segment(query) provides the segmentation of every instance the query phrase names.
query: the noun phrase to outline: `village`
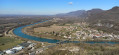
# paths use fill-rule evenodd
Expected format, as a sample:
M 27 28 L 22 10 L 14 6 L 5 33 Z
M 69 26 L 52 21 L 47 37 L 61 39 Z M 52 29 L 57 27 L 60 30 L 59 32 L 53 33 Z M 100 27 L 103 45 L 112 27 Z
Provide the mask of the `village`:
M 87 23 L 83 22 L 82 23 L 77 23 L 77 24 L 75 24 L 75 25 L 73 24 L 74 26 L 71 26 L 65 30 L 70 32 L 69 32 L 71 35 L 68 35 L 68 36 L 64 36 L 64 38 L 70 38 L 71 40 L 73 38 L 78 40 L 94 40 L 94 39 L 99 39 L 99 40 L 115 40 L 115 39 L 119 39 L 119 35 L 116 35 L 112 33 L 107 33 L 100 30 L 95 30 L 95 29 L 92 29 L 88 27 Z M 80 30 L 79 27 L 80 27 Z M 72 35 L 72 34 L 74 34 Z M 75 35 L 73 36 L 73 35 Z
M 32 34 L 33 34 L 33 36 L 41 37 L 46 38 L 55 39 L 62 40 L 71 39 L 72 41 L 76 41 L 74 40 L 79 41 L 91 41 L 95 40 L 108 41 L 119 39 L 119 35 L 118 35 L 111 33 L 107 33 L 101 30 L 98 30 L 90 28 L 88 23 L 84 22 L 80 22 L 80 23 L 67 24 L 67 23 L 62 25 L 56 24 L 54 24 L 48 27 L 40 27 L 34 28 L 34 30 L 30 33 L 30 31 L 27 31 L 27 33 Z M 57 19 L 58 21 L 62 19 L 58 18 L 53 18 L 55 19 L 51 21 L 53 22 L 57 22 Z M 45 24 L 47 24 L 46 22 Z M 46 37 L 43 37 L 44 36 Z
M 75 30 L 77 30 L 72 34 L 76 36 L 74 37 L 75 36 L 71 37 L 71 35 L 68 36 L 70 37 L 66 36 L 63 37 L 67 38 L 73 38 L 83 40 L 87 40 L 85 39 L 90 40 L 98 39 L 101 40 L 112 40 L 119 39 L 119 35 L 116 35 L 112 33 L 107 33 L 100 30 L 90 29 L 92 28 L 87 27 L 86 23 L 81 23 L 80 25 L 79 23 L 80 29 L 79 31 L 77 26 L 72 27 L 72 26 L 69 28 L 65 30 L 71 30 L 68 32 L 71 32 Z

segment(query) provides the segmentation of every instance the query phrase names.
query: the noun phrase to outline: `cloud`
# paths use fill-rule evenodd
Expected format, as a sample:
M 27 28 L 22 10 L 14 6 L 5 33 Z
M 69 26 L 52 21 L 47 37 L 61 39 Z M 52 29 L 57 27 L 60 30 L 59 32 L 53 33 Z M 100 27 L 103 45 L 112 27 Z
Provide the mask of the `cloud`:
M 73 3 L 74 2 L 69 2 L 69 5 L 72 5 Z

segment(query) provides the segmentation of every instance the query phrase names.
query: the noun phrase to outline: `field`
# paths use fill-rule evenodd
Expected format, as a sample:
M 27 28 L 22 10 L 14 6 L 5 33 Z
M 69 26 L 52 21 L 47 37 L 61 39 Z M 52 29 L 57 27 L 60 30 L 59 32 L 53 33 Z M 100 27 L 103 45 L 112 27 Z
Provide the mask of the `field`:
M 20 40 L 8 37 L 0 37 L 0 50 L 5 50 L 13 47 L 23 42 Z
M 60 31 L 65 28 L 68 28 L 68 26 L 63 26 L 51 25 L 53 26 L 46 27 L 42 27 L 34 28 L 34 32 L 40 32 L 38 33 L 43 32 L 54 32 L 52 31 L 56 32 Z

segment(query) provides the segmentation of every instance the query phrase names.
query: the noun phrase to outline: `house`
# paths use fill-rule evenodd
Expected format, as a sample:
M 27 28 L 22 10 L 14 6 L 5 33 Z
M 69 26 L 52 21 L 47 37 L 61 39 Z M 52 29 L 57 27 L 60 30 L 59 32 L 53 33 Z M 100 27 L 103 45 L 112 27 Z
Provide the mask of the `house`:
M 15 52 L 11 50 L 6 50 L 5 53 L 8 54 L 14 54 Z
M 95 37 L 100 38 L 98 37 L 102 37 L 102 35 L 97 35 L 99 34 L 95 35 Z
M 44 44 L 45 43 L 41 43 L 42 47 Z
M 113 38 L 113 35 L 107 35 L 109 36 Z
M 67 36 L 64 36 L 64 38 L 67 38 Z
M 28 46 L 30 48 L 35 46 L 36 44 L 37 43 L 33 43 Z
M 86 39 L 84 36 L 82 39 Z
M 23 49 L 25 47 L 20 46 L 18 47 L 11 48 L 14 49 L 18 50 L 18 51 Z
M 27 43 L 33 43 L 31 41 L 27 41 Z
M 18 46 L 20 47 L 15 47 L 11 49 L 3 51 L 7 54 L 13 54 L 23 49 L 25 47 L 22 46 Z

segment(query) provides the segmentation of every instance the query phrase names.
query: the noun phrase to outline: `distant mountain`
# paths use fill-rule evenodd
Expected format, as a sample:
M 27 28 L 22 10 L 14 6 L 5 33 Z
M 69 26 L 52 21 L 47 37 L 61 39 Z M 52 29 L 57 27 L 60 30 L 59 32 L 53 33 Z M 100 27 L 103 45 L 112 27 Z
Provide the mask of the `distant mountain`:
M 87 11 L 83 10 L 80 10 L 71 12 L 67 13 L 61 14 L 56 14 L 56 16 L 65 17 L 77 17 L 81 18 L 82 17 L 83 18 L 87 16 Z
M 119 17 L 119 7 L 117 6 L 113 7 L 112 9 L 108 10 L 104 10 L 96 8 L 97 9 L 92 9 L 87 11 L 83 10 L 73 11 L 68 13 L 58 14 L 55 16 L 60 17 L 69 17 L 70 19 L 70 17 L 74 18 L 72 17 L 77 18 L 88 18 L 87 22 L 93 23 L 102 22 L 102 23 L 109 22 L 111 23 L 116 22 L 118 23 Z M 93 20 L 93 21 L 92 22 L 92 20 Z
M 87 11 L 88 15 L 92 15 L 104 12 L 104 10 L 100 9 L 96 8 L 98 9 L 87 10 L 89 11 Z
M 109 10 L 106 11 L 100 11 L 100 12 L 97 12 L 95 14 L 88 16 L 89 17 L 89 21 L 91 21 L 92 22 L 92 20 L 95 20 L 95 22 L 98 22 L 100 20 L 100 22 L 118 22 L 119 19 L 119 7 L 116 6 Z M 96 14 L 97 13 L 97 14 Z
M 107 11 L 114 12 L 119 12 L 119 7 L 117 6 L 116 6 L 111 9 Z
M 89 17 L 87 16 L 91 15 L 103 12 L 105 10 L 97 9 L 93 9 L 91 10 L 86 11 L 84 10 L 80 10 L 67 13 L 60 14 L 56 14 L 56 16 L 61 17 L 71 17 L 84 18 Z

